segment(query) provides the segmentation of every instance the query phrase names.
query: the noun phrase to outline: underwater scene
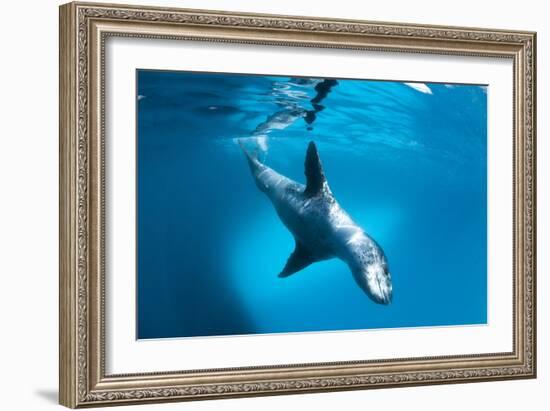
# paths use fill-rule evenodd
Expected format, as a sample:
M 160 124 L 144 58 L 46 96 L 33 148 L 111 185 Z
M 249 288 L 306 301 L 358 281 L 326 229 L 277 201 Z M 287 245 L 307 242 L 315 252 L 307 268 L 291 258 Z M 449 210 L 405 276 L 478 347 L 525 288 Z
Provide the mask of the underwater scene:
M 487 86 L 480 85 L 169 71 L 139 69 L 136 73 L 137 146 L 136 185 L 137 339 L 355 330 L 487 324 Z

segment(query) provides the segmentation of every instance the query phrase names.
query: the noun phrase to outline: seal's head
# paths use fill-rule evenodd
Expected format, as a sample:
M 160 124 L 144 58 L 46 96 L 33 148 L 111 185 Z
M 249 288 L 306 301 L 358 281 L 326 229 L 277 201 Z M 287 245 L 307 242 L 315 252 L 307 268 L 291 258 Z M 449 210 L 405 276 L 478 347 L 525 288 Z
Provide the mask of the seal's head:
M 391 276 L 386 258 L 382 249 L 376 242 L 365 234 L 353 241 L 347 243 L 351 248 L 351 257 L 348 261 L 355 280 L 357 283 L 371 299 L 377 303 L 386 305 L 391 303 L 392 297 L 392 285 Z

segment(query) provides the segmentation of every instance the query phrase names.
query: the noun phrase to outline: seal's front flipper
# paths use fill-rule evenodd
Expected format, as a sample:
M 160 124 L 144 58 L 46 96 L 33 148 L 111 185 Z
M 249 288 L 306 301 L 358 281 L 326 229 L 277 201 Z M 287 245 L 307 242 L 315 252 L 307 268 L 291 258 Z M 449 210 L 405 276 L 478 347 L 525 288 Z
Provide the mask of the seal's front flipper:
M 304 191 L 305 197 L 313 197 L 322 194 L 323 190 L 328 190 L 328 185 L 323 170 L 318 152 L 315 144 L 312 140 L 308 146 L 306 154 L 305 163 L 306 188 Z
M 297 242 L 296 243 L 295 249 L 288 259 L 286 264 L 282 272 L 277 276 L 281 278 L 287 277 L 299 271 L 318 260 L 312 256 L 310 252 L 301 244 L 302 243 Z

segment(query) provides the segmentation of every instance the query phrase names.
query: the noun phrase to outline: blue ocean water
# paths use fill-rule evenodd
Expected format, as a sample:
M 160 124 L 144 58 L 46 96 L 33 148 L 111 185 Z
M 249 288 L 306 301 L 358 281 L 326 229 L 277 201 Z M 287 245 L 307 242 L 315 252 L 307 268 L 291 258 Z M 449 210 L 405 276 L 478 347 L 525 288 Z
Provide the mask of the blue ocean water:
M 307 78 L 137 70 L 137 338 L 155 338 L 475 324 L 487 323 L 487 87 L 471 85 Z M 389 305 L 375 304 L 356 284 L 346 264 L 336 259 L 316 263 L 287 278 L 277 278 L 294 246 L 293 237 L 280 221 L 270 201 L 256 187 L 236 139 L 240 139 L 271 168 L 304 184 L 304 158 L 308 142 L 315 140 L 329 185 L 341 206 L 381 245 L 387 257 L 393 281 L 393 302 Z

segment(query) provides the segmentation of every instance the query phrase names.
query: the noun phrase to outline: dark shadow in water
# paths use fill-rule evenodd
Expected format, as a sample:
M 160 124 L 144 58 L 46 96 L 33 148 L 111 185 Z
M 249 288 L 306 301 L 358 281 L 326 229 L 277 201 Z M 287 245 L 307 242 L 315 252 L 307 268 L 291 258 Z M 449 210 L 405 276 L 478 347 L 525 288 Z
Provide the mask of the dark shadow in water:
M 257 329 L 246 309 L 234 291 L 233 276 L 228 260 L 228 248 L 234 238 L 233 221 L 244 221 L 238 217 L 245 212 L 240 205 L 238 193 L 250 188 L 251 182 L 248 177 L 245 162 L 239 157 L 232 159 L 235 164 L 228 164 L 228 158 L 223 151 L 212 151 L 196 142 L 183 139 L 173 141 L 168 150 L 153 149 L 149 142 L 155 139 L 156 133 L 146 128 L 140 128 L 138 163 L 138 339 L 240 334 L 254 333 Z M 245 178 L 232 178 L 228 173 L 239 171 Z
M 36 396 L 43 398 L 45 400 L 50 403 L 57 404 L 59 403 L 58 394 L 58 390 L 54 389 L 39 389 L 35 391 Z

